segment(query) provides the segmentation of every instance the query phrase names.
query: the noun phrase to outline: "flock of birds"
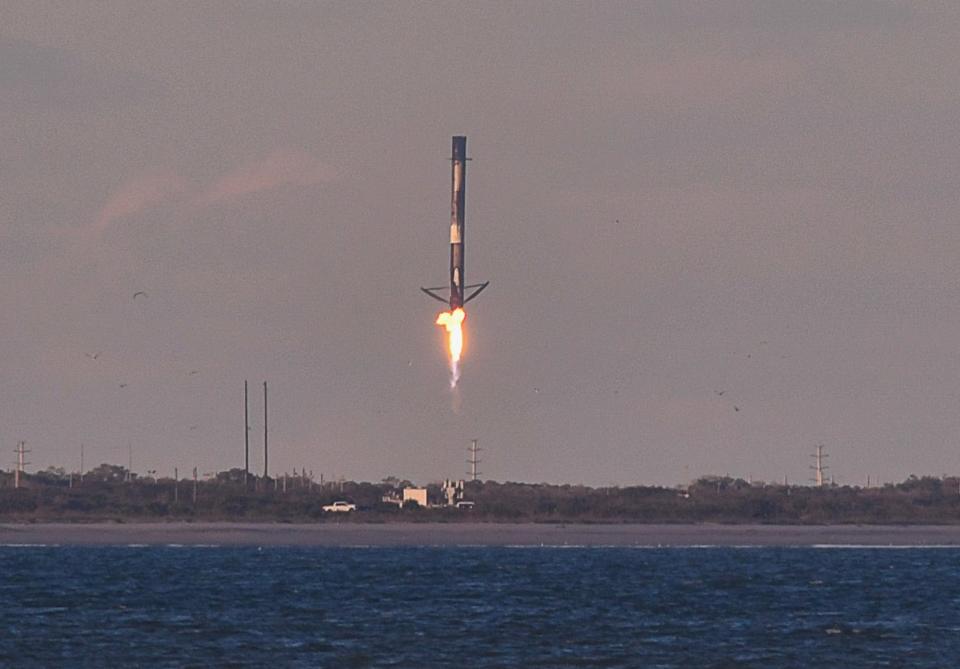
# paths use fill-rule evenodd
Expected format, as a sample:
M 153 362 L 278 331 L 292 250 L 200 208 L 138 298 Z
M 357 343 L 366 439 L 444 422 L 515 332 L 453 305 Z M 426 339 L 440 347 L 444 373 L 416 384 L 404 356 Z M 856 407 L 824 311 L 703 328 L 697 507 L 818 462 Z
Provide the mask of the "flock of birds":
M 717 397 L 722 397 L 727 393 L 727 389 L 717 389 L 713 391 Z M 734 412 L 741 412 L 741 407 L 735 403 L 731 403 Z M 753 354 L 748 352 L 745 357 L 748 359 L 753 359 Z M 766 346 L 769 342 L 765 340 L 758 343 L 762 346 Z M 782 360 L 788 357 L 785 355 L 780 355 L 780 359 Z
M 102 351 L 98 351 L 94 352 L 88 352 L 84 353 L 85 357 L 95 361 L 99 359 L 103 353 Z M 132 298 L 135 302 L 139 298 L 149 298 L 148 292 L 140 290 L 133 293 Z M 186 374 L 189 376 L 194 376 L 199 374 L 201 370 L 193 369 Z M 130 385 L 126 382 L 120 382 L 118 385 L 120 389 L 126 388 Z M 197 429 L 198 426 L 195 425 L 188 428 L 192 430 Z
M 730 397 L 727 389 L 714 389 L 714 394 L 719 398 L 728 397 L 725 401 L 729 401 Z M 730 401 L 730 405 L 735 413 L 739 413 L 741 409 L 740 405 L 734 401 Z M 535 394 L 540 394 L 542 389 L 538 386 L 534 386 L 531 391 Z M 748 352 L 745 357 L 748 359 L 753 359 L 753 354 Z M 758 343 L 762 346 L 766 346 L 769 342 L 765 340 Z M 787 355 L 780 355 L 781 360 L 786 359 Z M 614 390 L 613 394 L 618 395 L 620 390 Z
M 147 291 L 140 290 L 133 293 L 132 299 L 135 301 L 139 298 L 149 298 Z M 93 360 L 98 360 L 102 353 L 101 351 L 90 353 L 85 353 L 86 357 Z M 716 397 L 723 397 L 727 392 L 726 388 L 721 390 L 714 390 Z M 193 369 L 188 372 L 188 376 L 193 376 L 199 374 L 199 370 Z M 739 412 L 741 410 L 738 404 L 732 404 L 733 412 Z M 121 389 L 128 387 L 129 383 L 123 382 L 118 384 Z M 533 387 L 534 394 L 540 394 L 540 387 Z M 193 425 L 188 428 L 195 431 L 199 426 Z M 768 341 L 761 341 L 760 345 L 767 345 Z M 752 358 L 752 354 L 747 353 L 746 358 Z M 408 365 L 412 365 L 412 361 L 408 361 Z M 782 355 L 781 359 L 787 357 Z M 616 223 L 621 223 L 618 219 Z

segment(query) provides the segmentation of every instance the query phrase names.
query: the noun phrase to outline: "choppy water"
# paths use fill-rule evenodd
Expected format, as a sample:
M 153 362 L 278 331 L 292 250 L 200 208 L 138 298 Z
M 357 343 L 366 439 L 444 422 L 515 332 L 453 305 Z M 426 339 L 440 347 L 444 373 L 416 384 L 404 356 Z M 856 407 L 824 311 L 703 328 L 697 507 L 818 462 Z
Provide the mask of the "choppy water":
M 740 667 L 877 666 L 950 667 L 960 663 L 960 549 L 718 548 L 356 548 L 70 547 L 0 546 L 0 666 L 61 666 L 506 667 Z

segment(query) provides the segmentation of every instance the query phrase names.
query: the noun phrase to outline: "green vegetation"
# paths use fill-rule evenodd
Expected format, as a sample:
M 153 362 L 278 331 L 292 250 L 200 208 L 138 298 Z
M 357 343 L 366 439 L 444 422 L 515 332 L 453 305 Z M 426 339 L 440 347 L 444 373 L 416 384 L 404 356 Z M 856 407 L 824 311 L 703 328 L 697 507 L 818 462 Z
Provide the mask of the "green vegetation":
M 0 471 L 0 522 L 182 521 L 347 522 L 453 522 L 692 523 L 696 522 L 794 524 L 923 524 L 960 522 L 960 480 L 954 478 L 911 477 L 900 484 L 873 488 L 758 485 L 726 477 L 703 477 L 684 489 L 636 486 L 600 488 L 566 485 L 484 482 L 467 482 L 464 498 L 475 503 L 472 509 L 392 504 L 382 500 L 412 484 L 391 477 L 380 483 L 350 482 L 318 484 L 301 477 L 266 479 L 252 476 L 245 487 L 242 470 L 234 469 L 203 481 L 144 478 L 129 473 L 122 467 L 104 464 L 86 473 L 82 482 L 56 468 L 23 477 L 21 489 L 14 489 L 14 474 Z M 348 513 L 324 513 L 321 506 L 343 499 L 358 504 L 360 511 Z M 428 486 L 429 499 L 439 501 L 442 493 L 437 485 Z

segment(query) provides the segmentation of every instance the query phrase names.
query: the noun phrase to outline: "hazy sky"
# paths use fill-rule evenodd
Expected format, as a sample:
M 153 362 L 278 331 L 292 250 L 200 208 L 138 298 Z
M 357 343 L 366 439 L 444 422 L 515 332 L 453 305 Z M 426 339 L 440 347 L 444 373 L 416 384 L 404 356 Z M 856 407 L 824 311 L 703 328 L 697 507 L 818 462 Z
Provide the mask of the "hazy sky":
M 219 470 L 243 464 L 242 380 L 251 380 L 252 468 L 262 468 L 261 381 L 270 381 L 271 473 L 300 467 L 372 481 L 392 474 L 421 482 L 464 475 L 469 438 L 480 438 L 483 478 L 599 484 L 678 483 L 708 472 L 805 482 L 815 444 L 824 443 L 838 482 L 960 471 L 960 15 L 952 3 L 880 2 L 376 3 L 44 2 L 0 2 L 0 450 L 0 468 L 10 469 L 16 440 L 27 439 L 32 467 L 77 466 L 81 442 L 89 465 L 125 462 L 132 444 L 135 470 Z M 468 309 L 466 354 L 458 398 L 450 393 L 442 332 L 432 323 L 439 306 L 418 291 L 447 279 L 450 136 L 468 135 L 466 278 L 493 283 Z

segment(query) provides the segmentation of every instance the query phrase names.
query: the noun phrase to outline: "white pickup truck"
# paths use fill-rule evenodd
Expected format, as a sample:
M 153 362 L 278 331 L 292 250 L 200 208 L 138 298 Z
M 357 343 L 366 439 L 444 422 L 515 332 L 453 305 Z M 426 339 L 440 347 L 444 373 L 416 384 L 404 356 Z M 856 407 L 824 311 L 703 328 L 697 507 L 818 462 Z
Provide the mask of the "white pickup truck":
M 323 506 L 322 509 L 325 512 L 347 512 L 354 511 L 358 508 L 355 504 L 344 501 L 336 501 L 331 504 Z

